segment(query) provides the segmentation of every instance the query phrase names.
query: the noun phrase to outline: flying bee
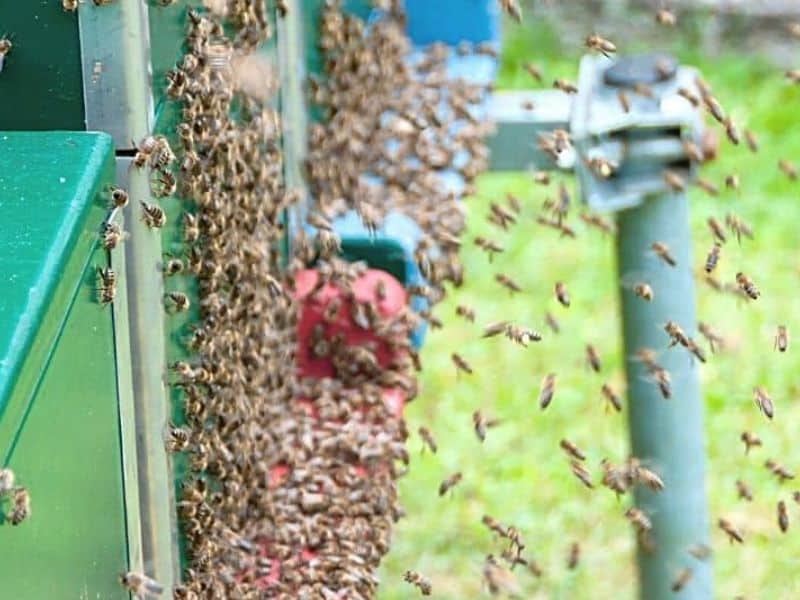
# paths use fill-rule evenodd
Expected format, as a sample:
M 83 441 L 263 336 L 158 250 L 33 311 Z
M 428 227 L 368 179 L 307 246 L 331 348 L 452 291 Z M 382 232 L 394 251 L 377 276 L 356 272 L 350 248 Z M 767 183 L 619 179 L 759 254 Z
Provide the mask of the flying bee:
M 703 101 L 709 113 L 721 124 L 725 125 L 726 119 L 725 111 L 717 99 L 709 94 L 703 96 Z
M 668 371 L 660 367 L 653 370 L 653 376 L 664 399 L 668 399 L 672 397 L 671 386 L 671 377 Z
M 688 584 L 691 580 L 693 575 L 691 568 L 685 567 L 679 571 L 673 580 L 671 586 L 671 591 L 677 593 L 682 591 Z
M 741 136 L 738 128 L 729 116 L 724 119 L 723 123 L 728 139 L 735 145 L 739 145 L 741 141 Z
M 705 272 L 708 274 L 712 273 L 715 269 L 719 261 L 721 250 L 721 246 L 719 243 L 715 243 L 709 252 L 706 259 L 705 264 Z
M 578 446 L 566 439 L 562 439 L 559 445 L 568 455 L 576 460 L 580 461 L 584 461 L 586 458 L 586 456 L 582 450 Z
M 673 267 L 677 265 L 677 262 L 671 253 L 669 246 L 663 242 L 656 241 L 651 244 L 651 250 L 664 262 L 668 265 Z
M 595 347 L 591 344 L 587 344 L 585 349 L 586 357 L 587 362 L 592 370 L 596 372 L 600 372 L 601 368 L 601 361 L 598 353 Z
M 563 237 L 575 238 L 576 236 L 574 230 L 565 224 L 555 219 L 552 220 L 540 215 L 536 219 L 537 223 L 550 228 L 560 231 Z
M 690 555 L 698 560 L 705 561 L 711 557 L 712 553 L 712 549 L 708 545 L 704 544 L 693 544 L 686 550 Z
M 585 160 L 588 167 L 598 176 L 603 179 L 608 179 L 615 173 L 618 168 L 617 164 L 601 156 L 595 156 Z
M 645 486 L 652 491 L 659 492 L 664 489 L 664 482 L 655 472 L 644 466 L 638 465 L 636 469 L 636 477 L 637 481 Z
M 683 177 L 675 171 L 667 169 L 663 173 L 663 179 L 667 186 L 674 191 L 679 192 L 685 191 L 686 187 L 686 183 Z
M 724 338 L 718 333 L 707 323 L 703 322 L 698 322 L 698 331 L 703 335 L 709 343 L 712 353 L 715 352 L 717 347 L 723 347 L 725 343 Z
M 684 87 L 678 89 L 678 94 L 687 100 L 694 108 L 698 108 L 700 106 L 701 102 L 700 98 L 690 90 Z
M 134 572 L 127 572 L 121 574 L 119 579 L 121 584 L 131 593 L 141 599 L 145 599 L 151 597 L 155 598 L 161 596 L 164 591 L 163 586 L 153 579 L 143 574 Z
M 276 9 L 280 18 L 285 18 L 289 13 L 289 7 L 286 0 L 276 0 Z
M 78 0 L 62 0 L 62 9 L 66 12 L 75 12 L 78 8 Z
M 758 153 L 760 146 L 758 138 L 754 132 L 750 130 L 745 130 L 744 134 L 746 143 L 751 152 Z
M 99 300 L 102 305 L 105 305 L 113 302 L 116 296 L 117 288 L 117 273 L 108 267 L 104 268 L 97 267 L 97 273 L 100 281 L 99 294 Z
M 565 93 L 570 94 L 577 94 L 578 90 L 577 86 L 573 83 L 565 79 L 558 78 L 554 80 L 553 87 Z
M 494 518 L 489 515 L 484 515 L 481 522 L 493 532 L 503 537 L 507 537 L 507 528 L 502 525 L 498 520 Z
M 539 398 L 539 402 L 541 410 L 545 410 L 552 401 L 554 395 L 556 383 L 556 373 L 549 373 L 544 378 L 541 385 Z
M 583 222 L 590 226 L 598 229 L 605 234 L 609 235 L 613 235 L 616 231 L 614 224 L 600 215 L 583 212 L 578 216 Z
M 735 542 L 742 543 L 744 542 L 744 538 L 741 532 L 728 520 L 723 518 L 718 518 L 718 525 L 721 530 L 726 533 L 731 543 Z
M 782 533 L 786 533 L 789 527 L 789 519 L 787 507 L 785 501 L 780 500 L 777 505 L 777 519 L 779 527 Z
M 749 502 L 753 502 L 753 496 L 751 488 L 744 481 L 739 479 L 735 483 L 738 496 L 739 499 L 743 499 Z
M 591 478 L 591 476 L 587 469 L 579 462 L 575 460 L 570 460 L 570 467 L 573 474 L 577 478 L 583 483 L 583 485 L 590 489 L 594 488 Z
M 105 250 L 113 250 L 123 238 L 123 233 L 119 224 L 111 222 L 108 222 L 104 224 L 101 236 L 101 242 Z
M 761 439 L 757 435 L 753 433 L 748 431 L 744 431 L 740 436 L 741 441 L 745 444 L 745 454 L 749 454 L 750 449 L 754 447 L 761 447 L 763 444 Z
M 503 10 L 512 18 L 518 23 L 522 23 L 522 11 L 519 4 L 518 0 L 499 0 L 500 5 Z
M 622 401 L 619 395 L 612 389 L 610 385 L 606 383 L 602 385 L 601 391 L 605 400 L 618 412 L 621 412 L 622 408 Z
M 516 343 L 526 348 L 531 341 L 536 342 L 541 341 L 542 337 L 540 333 L 532 329 L 509 324 L 506 328 L 505 333 L 506 337 Z
M 487 420 L 483 415 L 480 410 L 473 411 L 472 419 L 475 433 L 481 442 L 485 441 L 487 429 L 491 428 L 499 424 L 498 419 L 491 419 Z
M 407 570 L 404 575 L 404 581 L 412 584 L 418 589 L 423 596 L 429 596 L 432 592 L 432 586 L 429 580 L 416 571 Z
M 476 245 L 487 253 L 490 261 L 491 263 L 495 254 L 503 252 L 505 249 L 502 245 L 492 240 L 480 236 L 476 237 L 474 241 Z
M 533 78 L 539 83 L 542 83 L 542 77 L 541 68 L 537 65 L 533 63 L 529 62 L 524 65 L 525 71 Z
M 485 338 L 494 337 L 501 334 L 506 332 L 510 325 L 507 321 L 500 321 L 498 322 L 492 323 L 486 326 L 484 329 L 482 337 Z
M 677 18 L 675 14 L 671 11 L 665 8 L 661 8 L 656 12 L 655 19 L 658 24 L 667 27 L 674 27 L 677 22 Z
M 162 228 L 166 223 L 166 215 L 162 208 L 154 204 L 151 204 L 144 201 L 139 201 L 142 208 L 142 218 L 148 228 Z
M 664 329 L 671 339 L 670 347 L 680 344 L 681 345 L 688 348 L 690 344 L 690 340 L 679 325 L 673 321 L 667 321 L 664 327 Z
M 166 298 L 168 305 L 172 307 L 173 311 L 177 313 L 184 312 L 189 309 L 191 303 L 188 296 L 184 293 L 175 291 L 167 293 Z
M 557 282 L 554 289 L 556 297 L 559 303 L 565 307 L 569 307 L 571 302 L 569 294 L 564 283 L 562 282 Z
M 778 479 L 780 484 L 781 483 L 795 478 L 795 474 L 783 465 L 772 459 L 765 460 L 765 467 L 771 471 Z
M 165 276 L 172 276 L 181 273 L 184 269 L 184 264 L 182 260 L 178 258 L 172 258 L 165 263 L 164 264 L 163 269 Z
M 461 482 L 463 476 L 461 472 L 456 472 L 448 477 L 440 484 L 439 489 L 439 496 L 443 496 L 450 491 L 457 485 Z
M 684 150 L 689 160 L 698 163 L 703 163 L 705 160 L 705 155 L 698 145 L 691 140 L 686 139 L 683 143 Z
M 519 596 L 520 591 L 518 583 L 512 571 L 501 567 L 494 555 L 488 554 L 483 567 L 483 577 L 490 594 L 494 596 L 501 594 L 506 594 L 512 596 Z
M 588 49 L 594 51 L 601 53 L 610 59 L 610 55 L 616 53 L 617 49 L 614 43 L 598 35 L 591 35 L 586 38 L 585 44 Z
M 475 321 L 475 312 L 472 308 L 465 305 L 459 305 L 456 309 L 456 314 L 461 317 L 472 323 L 476 322 Z
M 558 334 L 560 331 L 560 325 L 558 321 L 552 313 L 548 312 L 545 315 L 545 323 L 554 333 Z
M 725 181 L 726 188 L 733 190 L 738 190 L 740 187 L 740 179 L 739 174 L 733 173 L 726 176 Z
M 740 289 L 744 291 L 750 299 L 754 300 L 759 299 L 760 293 L 750 278 L 742 272 L 738 272 L 736 275 L 736 281 Z
M 518 292 L 522 291 L 522 288 L 512 279 L 508 276 L 502 273 L 495 274 L 495 280 L 501 285 L 510 291 L 512 294 Z
M 178 427 L 172 424 L 169 424 L 167 432 L 167 438 L 165 441 L 165 446 L 168 452 L 181 452 L 185 450 L 189 447 L 190 439 L 190 430 L 184 427 Z
M 635 295 L 643 299 L 648 302 L 651 302 L 654 298 L 654 293 L 651 286 L 649 284 L 640 282 L 633 285 L 633 291 Z
M 735 214 L 730 213 L 726 215 L 725 222 L 728 227 L 736 236 L 739 243 L 742 235 L 753 240 L 753 230 L 745 221 Z
M 437 454 L 438 446 L 434 437 L 431 431 L 426 427 L 422 426 L 418 428 L 418 433 L 423 442 L 423 446 L 422 450 L 424 451 L 426 447 L 430 449 L 433 454 Z
M 774 418 L 774 408 L 773 401 L 764 388 L 758 386 L 753 389 L 754 399 L 756 404 L 761 412 L 770 420 Z
M 631 103 L 630 96 L 625 91 L 620 89 L 617 93 L 617 97 L 620 105 L 624 113 L 629 113 L 631 110 Z
M 12 526 L 16 526 L 20 524 L 25 520 L 31 516 L 31 503 L 29 491 L 24 487 L 18 487 L 13 490 L 12 497 L 12 507 L 7 517 Z
M 118 187 L 113 187 L 110 194 L 112 203 L 112 207 L 120 209 L 125 207 L 129 201 L 129 196 L 127 192 L 123 189 Z
M 785 352 L 787 350 L 789 342 L 789 336 L 787 327 L 784 325 L 778 325 L 774 343 L 774 348 L 781 352 Z
M 572 570 L 576 569 L 580 562 L 581 554 L 581 550 L 580 546 L 578 542 L 573 542 L 570 546 L 568 553 L 567 566 L 568 570 Z
M 473 374 L 474 371 L 467 361 L 457 353 L 451 353 L 451 359 L 456 367 L 457 371 L 462 371 L 467 374 Z
M 638 508 L 634 507 L 630 507 L 625 513 L 626 518 L 632 523 L 639 533 L 649 532 L 652 528 L 652 522 L 645 512 Z
M 725 243 L 727 239 L 722 225 L 717 219 L 713 217 L 708 217 L 707 222 L 708 226 L 716 240 L 717 240 L 721 243 Z
M 550 174 L 545 171 L 538 171 L 533 174 L 533 178 L 534 182 L 540 185 L 546 186 L 550 184 L 551 180 Z
M 798 181 L 798 170 L 797 166 L 793 163 L 785 159 L 780 159 L 778 165 L 779 163 L 779 169 L 792 181 Z

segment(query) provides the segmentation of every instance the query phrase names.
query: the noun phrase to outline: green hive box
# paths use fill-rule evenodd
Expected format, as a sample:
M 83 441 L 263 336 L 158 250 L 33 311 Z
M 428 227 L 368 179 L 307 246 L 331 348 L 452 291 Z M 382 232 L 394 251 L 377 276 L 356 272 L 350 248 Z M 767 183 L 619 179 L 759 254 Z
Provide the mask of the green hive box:
M 116 578 L 128 566 L 128 543 L 122 450 L 121 408 L 115 352 L 114 319 L 118 309 L 98 304 L 96 268 L 110 264 L 107 253 L 99 243 L 98 233 L 108 212 L 108 187 L 114 176 L 114 156 L 111 138 L 104 134 L 68 132 L 0 132 L 0 395 L 0 465 L 14 469 L 18 484 L 28 488 L 31 498 L 31 517 L 19 525 L 0 524 L 0 597 L 18 600 L 46 600 L 89 598 L 128 598 Z M 120 293 L 124 297 L 124 281 L 120 281 Z

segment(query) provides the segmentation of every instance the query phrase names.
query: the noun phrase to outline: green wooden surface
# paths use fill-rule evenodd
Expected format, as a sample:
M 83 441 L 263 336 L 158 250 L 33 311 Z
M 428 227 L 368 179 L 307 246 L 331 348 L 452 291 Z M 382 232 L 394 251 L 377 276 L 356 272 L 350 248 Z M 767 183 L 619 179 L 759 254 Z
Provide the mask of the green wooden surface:
M 0 77 L 0 130 L 85 130 L 84 107 L 77 13 L 65 13 L 59 0 L 28 0 L 22 1 L 0 0 L 0 36 L 10 37 L 14 48 L 6 58 Z

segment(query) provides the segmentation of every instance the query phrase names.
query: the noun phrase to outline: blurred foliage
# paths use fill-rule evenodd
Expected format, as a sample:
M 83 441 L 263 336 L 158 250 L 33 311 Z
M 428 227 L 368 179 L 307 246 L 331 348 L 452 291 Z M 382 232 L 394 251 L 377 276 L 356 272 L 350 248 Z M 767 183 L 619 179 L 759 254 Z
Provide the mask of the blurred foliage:
M 623 381 L 613 240 L 585 227 L 572 214 L 577 240 L 562 239 L 533 222 L 547 190 L 532 184 L 529 174 L 487 174 L 480 180 L 477 196 L 468 202 L 470 214 L 462 257 L 467 269 L 467 282 L 436 309 L 446 327 L 430 334 L 424 349 L 420 397 L 408 408 L 410 472 L 401 482 L 401 500 L 409 515 L 396 526 L 394 544 L 382 568 L 381 600 L 415 598 L 418 593 L 401 579 L 405 569 L 416 569 L 432 579 L 435 597 L 456 600 L 489 596 L 480 581 L 483 557 L 504 547 L 479 522 L 485 513 L 518 527 L 528 545 L 527 553 L 546 570 L 541 580 L 518 568 L 525 598 L 592 599 L 636 597 L 632 531 L 622 515 L 631 497 L 618 501 L 608 489 L 586 490 L 572 475 L 557 442 L 565 436 L 586 450 L 590 469 L 597 475 L 601 458 L 624 461 L 628 446 L 625 415 L 605 412 L 599 387 L 608 380 L 621 389 Z M 701 70 L 736 121 L 760 134 L 762 149 L 757 155 L 727 142 L 721 129 L 721 157 L 702 172 L 721 186 L 727 173 L 740 173 L 742 188 L 715 199 L 693 190 L 694 270 L 699 271 L 712 241 L 704 220 L 734 211 L 755 228 L 755 240 L 725 245 L 718 275 L 729 282 L 740 269 L 752 275 L 762 292 L 762 299 L 749 304 L 716 293 L 698 280 L 699 316 L 719 329 L 729 341 L 728 349 L 713 356 L 701 371 L 705 402 L 711 515 L 729 517 L 747 533 L 744 546 L 729 546 L 719 531 L 713 531 L 717 598 L 800 598 L 795 568 L 800 545 L 800 508 L 791 501 L 791 485 L 779 486 L 763 466 L 765 458 L 776 457 L 792 468 L 800 467 L 794 445 L 800 413 L 797 378 L 800 349 L 792 347 L 785 355 L 773 352 L 773 335 L 779 322 L 800 333 L 800 313 L 792 310 L 800 280 L 800 265 L 796 253 L 799 183 L 791 182 L 776 169 L 779 157 L 800 158 L 800 136 L 795 136 L 800 89 L 784 82 L 782 71 L 756 55 L 741 56 L 733 45 L 710 60 L 697 50 L 703 23 L 630 41 L 613 38 L 626 52 L 661 46 Z M 548 83 L 557 76 L 575 79 L 581 44 L 565 42 L 559 23 L 533 17 L 524 28 L 507 27 L 499 88 L 532 88 L 535 84 L 521 66 L 530 59 L 542 66 Z M 504 318 L 541 330 L 544 340 L 525 349 L 501 338 L 480 339 L 481 326 Z M 510 190 L 526 203 L 519 224 L 504 234 L 485 221 L 489 199 L 502 199 Z M 760 416 L 752 400 L 753 385 L 764 385 L 776 401 L 776 421 L 770 423 Z M 540 380 L 550 370 L 560 374 L 554 404 L 543 414 L 537 408 Z M 504 421 L 480 444 L 472 428 L 471 413 L 476 409 Z M 471 241 L 479 234 L 499 240 L 507 249 L 492 262 Z M 786 499 L 795 524 L 785 536 L 777 530 L 775 504 Z M 747 428 L 760 434 L 766 446 L 745 457 L 738 435 Z M 429 426 L 439 441 L 439 454 L 420 453 L 419 425 Z M 567 310 L 557 304 L 551 292 L 556 278 L 568 282 L 574 304 Z M 585 343 L 594 343 L 604 361 L 601 375 L 590 372 L 583 359 Z M 439 498 L 436 491 L 441 480 L 460 469 L 465 478 L 450 497 Z M 522 284 L 523 292 L 512 297 L 493 280 L 496 272 L 508 273 Z M 574 539 L 581 542 L 584 559 L 575 571 L 566 570 L 567 549 Z M 449 358 L 457 350 L 477 370 L 473 376 L 457 375 Z M 734 481 L 740 477 L 752 485 L 756 496 L 752 504 L 737 500 Z M 474 325 L 454 315 L 458 303 L 474 307 L 478 320 Z M 562 333 L 552 334 L 542 322 L 546 310 L 558 316 Z

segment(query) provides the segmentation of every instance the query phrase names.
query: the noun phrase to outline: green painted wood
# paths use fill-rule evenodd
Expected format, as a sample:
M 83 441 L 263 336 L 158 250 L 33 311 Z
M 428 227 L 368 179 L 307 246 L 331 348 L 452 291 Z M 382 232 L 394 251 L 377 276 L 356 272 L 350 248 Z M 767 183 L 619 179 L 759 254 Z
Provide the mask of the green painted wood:
M 72 288 L 57 292 L 57 284 L 65 279 L 67 264 L 74 258 L 82 272 L 80 262 L 96 244 L 107 201 L 101 198 L 103 189 L 113 178 L 113 149 L 110 137 L 104 134 L 72 133 L 0 132 L 0 246 L 0 285 L 3 289 L 0 299 L 0 457 L 8 445 L 7 426 L 25 410 L 24 399 L 11 406 L 11 389 L 26 386 L 31 394 L 36 381 L 19 381 L 23 363 L 29 358 L 43 365 L 64 319 L 78 280 L 73 272 Z M 44 344 L 35 347 L 34 338 L 44 336 Z M 14 409 L 16 416 L 7 414 Z
M 6 58 L 0 76 L 0 130 L 85 130 L 80 47 L 77 13 L 66 13 L 58 0 L 26 0 L 21 2 L 6 0 L 0 2 L 0 36 L 10 37 L 14 47 Z

